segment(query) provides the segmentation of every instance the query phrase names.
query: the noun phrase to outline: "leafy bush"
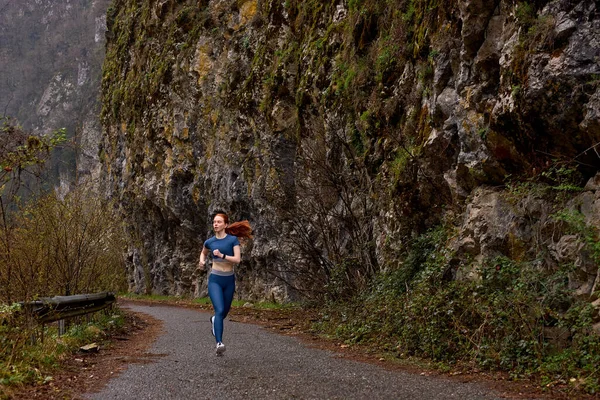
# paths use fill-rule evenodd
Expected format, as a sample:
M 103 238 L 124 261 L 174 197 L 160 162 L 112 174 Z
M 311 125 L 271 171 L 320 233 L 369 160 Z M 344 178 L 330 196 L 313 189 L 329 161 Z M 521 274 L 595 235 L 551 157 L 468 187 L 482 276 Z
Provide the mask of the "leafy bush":
M 52 380 L 52 372 L 59 367 L 61 360 L 68 355 L 78 350 L 80 346 L 103 339 L 108 332 L 118 329 L 124 325 L 124 314 L 116 308 L 108 313 L 96 313 L 90 322 L 74 325 L 63 336 L 58 336 L 57 327 L 53 325 L 35 328 L 30 324 L 21 312 L 19 304 L 7 305 L 0 305 L 0 398 L 10 397 L 10 388 L 25 384 L 43 384 Z M 34 343 L 31 338 L 36 338 Z
M 502 256 L 488 260 L 472 271 L 470 280 L 451 280 L 449 274 L 453 254 L 445 246 L 446 236 L 443 229 L 437 228 L 416 239 L 401 268 L 381 274 L 373 280 L 368 290 L 349 302 L 330 304 L 325 312 L 327 316 L 315 327 L 320 331 L 334 335 L 350 343 L 376 344 L 377 348 L 401 357 L 414 356 L 460 367 L 507 371 L 514 377 L 538 376 L 544 384 L 569 383 L 594 393 L 599 389 L 600 338 L 592 329 L 594 309 L 591 305 L 574 297 L 568 287 L 568 275 L 573 267 L 565 264 L 554 269 L 543 267 L 537 261 L 517 262 Z M 561 342 L 552 339 L 550 334 L 554 329 L 564 333 L 566 338 Z

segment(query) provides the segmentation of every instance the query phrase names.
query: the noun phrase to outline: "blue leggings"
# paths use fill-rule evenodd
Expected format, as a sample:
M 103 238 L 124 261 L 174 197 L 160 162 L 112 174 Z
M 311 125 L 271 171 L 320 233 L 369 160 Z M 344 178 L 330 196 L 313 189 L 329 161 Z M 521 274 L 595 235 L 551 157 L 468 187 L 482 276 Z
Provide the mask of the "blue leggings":
M 210 273 L 208 281 L 208 292 L 215 312 L 214 327 L 215 338 L 217 343 L 222 342 L 223 328 L 223 322 L 231 307 L 232 302 L 235 290 L 235 275 L 223 276 Z

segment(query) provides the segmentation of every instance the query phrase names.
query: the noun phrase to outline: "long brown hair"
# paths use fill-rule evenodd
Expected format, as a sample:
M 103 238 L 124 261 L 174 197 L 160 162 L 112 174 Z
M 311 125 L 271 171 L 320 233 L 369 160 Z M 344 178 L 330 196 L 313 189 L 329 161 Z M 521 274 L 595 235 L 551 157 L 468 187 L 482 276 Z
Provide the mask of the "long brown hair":
M 225 213 L 219 212 L 214 215 L 217 216 L 221 216 L 226 224 L 228 225 L 225 229 L 226 233 L 237 237 L 248 238 L 253 238 L 252 233 L 253 231 L 248 221 L 246 220 L 229 224 L 228 218 L 228 217 Z

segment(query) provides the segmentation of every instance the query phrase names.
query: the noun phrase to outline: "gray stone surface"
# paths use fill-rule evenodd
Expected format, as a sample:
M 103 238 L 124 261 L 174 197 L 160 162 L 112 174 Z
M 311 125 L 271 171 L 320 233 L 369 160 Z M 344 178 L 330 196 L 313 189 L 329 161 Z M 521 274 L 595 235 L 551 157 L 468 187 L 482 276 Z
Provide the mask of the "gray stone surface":
M 562 232 L 543 226 L 527 208 L 502 217 L 519 225 L 501 228 L 489 212 L 507 209 L 501 204 L 475 203 L 491 199 L 480 194 L 492 188 L 500 195 L 512 195 L 506 184 L 513 180 L 549 181 L 542 175 L 567 160 L 586 168 L 585 179 L 596 173 L 599 165 L 600 111 L 600 21 L 597 0 L 531 2 L 466 0 L 428 8 L 415 40 L 401 33 L 416 28 L 403 26 L 404 8 L 375 7 L 375 1 L 358 14 L 347 2 L 283 2 L 279 0 L 226 0 L 199 2 L 190 0 L 149 2 L 124 0 L 115 4 L 109 37 L 103 99 L 102 179 L 107 195 L 119 203 L 128 228 L 127 259 L 130 292 L 202 297 L 206 295 L 206 274 L 195 273 L 202 242 L 210 236 L 210 215 L 219 208 L 229 212 L 232 221 L 248 219 L 255 230 L 255 240 L 243 247 L 237 290 L 241 299 L 286 301 L 338 284 L 330 270 L 351 259 L 349 276 L 365 276 L 399 267 L 414 237 L 435 226 L 453 223 L 469 248 L 452 265 L 469 264 L 500 255 L 523 261 L 535 261 Z M 461 231 L 463 218 L 479 225 L 476 234 Z M 527 205 L 550 209 L 556 200 L 546 198 Z M 178 14 L 183 9 L 199 18 L 193 24 Z M 516 243 L 528 252 L 516 254 L 506 243 Z M 131 47 L 118 45 L 133 32 Z M 182 34 L 197 22 L 198 34 Z
M 145 313 L 164 321 L 165 332 L 147 352 L 158 355 L 154 362 L 130 365 L 128 369 L 111 381 L 101 392 L 87 395 L 89 399 L 269 399 L 499 399 L 500 395 L 480 384 L 459 382 L 437 377 L 423 376 L 397 371 L 386 370 L 374 365 L 344 359 L 331 352 L 307 347 L 296 338 L 273 334 L 257 326 L 226 321 L 224 340 L 227 346 L 226 355 L 217 358 L 214 353 L 214 340 L 210 333 L 209 314 L 195 310 L 163 306 L 128 305 L 133 311 Z

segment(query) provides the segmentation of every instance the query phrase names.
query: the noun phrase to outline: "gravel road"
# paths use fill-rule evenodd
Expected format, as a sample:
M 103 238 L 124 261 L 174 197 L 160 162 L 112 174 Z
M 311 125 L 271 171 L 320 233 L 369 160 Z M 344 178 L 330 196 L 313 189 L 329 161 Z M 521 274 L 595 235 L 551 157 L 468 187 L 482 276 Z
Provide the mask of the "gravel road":
M 499 399 L 504 397 L 477 383 L 464 383 L 439 377 L 433 377 L 383 369 L 375 365 L 344 359 L 329 351 L 310 348 L 294 337 L 273 334 L 258 326 L 225 321 L 224 343 L 228 346 L 225 355 L 218 358 L 214 352 L 215 343 L 210 331 L 209 314 L 198 310 L 165 306 L 151 306 L 128 304 L 127 308 L 150 315 L 164 321 L 164 332 L 147 352 L 155 355 L 149 363 L 133 364 L 109 383 L 100 393 L 86 394 L 85 399 L 334 399 L 462 399 Z

